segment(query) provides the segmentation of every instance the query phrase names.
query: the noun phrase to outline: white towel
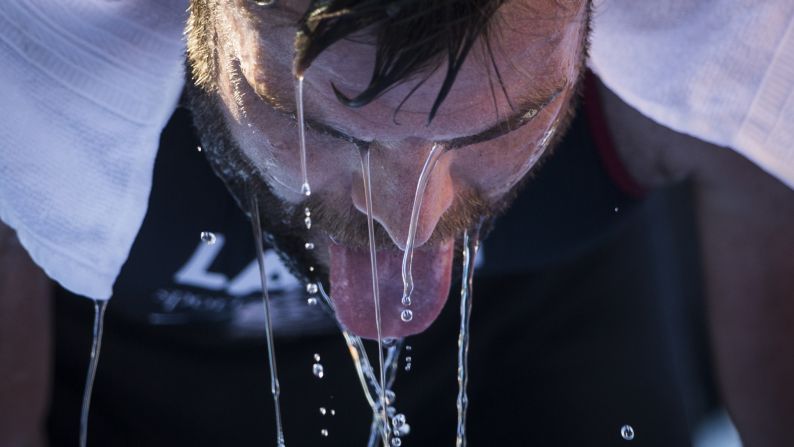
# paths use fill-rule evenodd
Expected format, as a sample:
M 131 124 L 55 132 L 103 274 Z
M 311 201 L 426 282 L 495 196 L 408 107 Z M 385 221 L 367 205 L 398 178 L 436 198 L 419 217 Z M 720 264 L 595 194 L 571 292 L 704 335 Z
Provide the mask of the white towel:
M 0 2 L 0 134 L 0 218 L 14 229 L 35 262 L 50 276 L 72 292 L 96 299 L 107 299 L 145 215 L 160 133 L 171 114 L 182 90 L 184 50 L 182 35 L 187 0 L 4 0 Z
M 794 189 L 794 1 L 790 0 L 596 0 L 590 64 L 606 85 L 626 102 L 653 120 L 674 130 L 719 145 L 734 149 Z

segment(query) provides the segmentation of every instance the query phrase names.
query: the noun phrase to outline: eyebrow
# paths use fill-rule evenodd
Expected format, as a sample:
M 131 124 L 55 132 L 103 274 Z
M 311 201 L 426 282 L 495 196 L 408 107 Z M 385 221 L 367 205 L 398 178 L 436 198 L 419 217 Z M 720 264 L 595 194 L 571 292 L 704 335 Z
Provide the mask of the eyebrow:
M 459 137 L 448 140 L 438 140 L 433 142 L 445 146 L 449 149 L 456 149 L 488 141 L 505 135 L 521 127 L 534 119 L 541 111 L 558 97 L 564 89 L 565 81 L 559 81 L 552 84 L 558 87 L 542 89 L 548 93 L 535 93 L 519 98 L 519 106 L 512 108 L 514 112 L 490 127 L 476 134 Z M 334 138 L 346 141 L 360 147 L 367 147 L 370 142 L 353 137 L 330 125 L 304 116 L 304 122 L 307 128 Z M 284 106 L 285 102 L 271 95 L 264 95 L 258 94 L 257 96 L 277 112 L 296 120 L 296 112 Z

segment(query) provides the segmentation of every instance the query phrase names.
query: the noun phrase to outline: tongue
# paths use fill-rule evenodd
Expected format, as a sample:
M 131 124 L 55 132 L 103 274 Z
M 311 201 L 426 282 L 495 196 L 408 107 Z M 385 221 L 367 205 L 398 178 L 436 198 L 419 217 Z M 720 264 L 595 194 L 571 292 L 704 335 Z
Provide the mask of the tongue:
M 413 260 L 413 270 L 414 288 L 409 308 L 414 316 L 408 323 L 400 318 L 402 310 L 406 308 L 401 302 L 403 287 L 401 272 L 403 252 L 397 249 L 386 249 L 377 251 L 377 261 L 381 322 L 381 334 L 383 338 L 398 338 L 422 332 L 436 319 L 446 301 L 450 287 L 454 240 L 450 239 L 434 247 L 422 247 L 415 250 Z M 376 339 L 377 333 L 369 253 L 366 249 L 356 249 L 332 243 L 330 248 L 331 262 L 330 274 L 331 296 L 339 321 L 352 332 L 365 338 Z

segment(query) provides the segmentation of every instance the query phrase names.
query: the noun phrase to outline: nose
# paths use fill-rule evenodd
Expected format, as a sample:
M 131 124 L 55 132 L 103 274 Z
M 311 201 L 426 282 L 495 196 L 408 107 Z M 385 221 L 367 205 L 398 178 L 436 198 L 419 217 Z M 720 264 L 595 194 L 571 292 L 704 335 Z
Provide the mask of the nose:
M 371 189 L 373 218 L 381 224 L 395 244 L 401 249 L 405 249 L 417 187 L 425 165 L 427 180 L 418 215 L 415 237 L 415 246 L 421 246 L 430 238 L 441 217 L 453 203 L 454 191 L 449 169 L 449 157 L 444 155 L 444 149 L 422 140 L 410 139 L 394 144 L 372 143 L 369 148 Z M 354 205 L 361 213 L 366 213 L 366 206 L 363 177 L 353 182 L 352 197 Z

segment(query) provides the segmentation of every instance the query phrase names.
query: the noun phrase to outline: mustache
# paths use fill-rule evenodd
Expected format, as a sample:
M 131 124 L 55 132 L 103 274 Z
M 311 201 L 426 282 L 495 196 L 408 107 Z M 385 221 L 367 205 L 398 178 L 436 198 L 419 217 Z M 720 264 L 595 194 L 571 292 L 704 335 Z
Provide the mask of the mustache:
M 345 207 L 340 207 L 329 200 L 324 200 L 322 194 L 314 194 L 304 201 L 294 214 L 294 221 L 302 223 L 305 217 L 303 210 L 307 207 L 311 210 L 312 230 L 318 229 L 332 238 L 335 242 L 355 248 L 368 248 L 369 240 L 366 214 L 358 210 L 352 203 Z M 490 218 L 499 213 L 506 207 L 503 200 L 496 204 L 491 203 L 476 191 L 460 192 L 448 210 L 442 215 L 425 245 L 436 245 L 451 238 L 459 239 L 464 231 L 476 228 L 483 219 Z M 396 245 L 386 230 L 377 220 L 373 219 L 374 244 L 377 249 L 394 249 Z

